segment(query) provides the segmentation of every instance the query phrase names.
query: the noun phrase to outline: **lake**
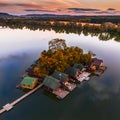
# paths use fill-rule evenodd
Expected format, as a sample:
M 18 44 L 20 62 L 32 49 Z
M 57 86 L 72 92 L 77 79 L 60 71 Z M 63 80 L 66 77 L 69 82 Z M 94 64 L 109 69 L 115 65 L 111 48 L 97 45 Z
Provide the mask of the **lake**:
M 82 48 L 86 52 L 90 50 L 94 53 L 96 53 L 97 57 L 104 60 L 104 64 L 108 67 L 106 71 L 100 76 L 95 76 L 91 77 L 90 81 L 84 82 L 81 84 L 64 99 L 62 100 L 58 100 L 52 95 L 42 89 L 40 89 L 36 92 L 21 102 L 16 105 L 12 110 L 1 115 L 0 116 L 0 120 L 89 120 L 87 119 L 94 120 L 120 120 L 120 112 L 119 114 L 120 108 L 120 43 L 113 40 L 103 41 L 98 39 L 98 37 L 92 37 L 91 35 L 85 36 L 83 34 L 79 35 L 71 33 L 72 34 L 60 33 L 55 33 L 55 31 L 46 31 L 48 30 L 43 31 L 35 30 L 37 31 L 32 31 L 28 29 L 20 29 L 0 28 L 0 109 L 4 105 L 13 101 L 17 98 L 24 94 L 25 92 L 19 89 L 16 89 L 16 85 L 20 83 L 22 75 L 25 71 L 40 55 L 41 51 L 48 48 L 48 42 L 53 39 L 57 38 L 61 38 L 66 40 L 67 46 L 77 46 Z

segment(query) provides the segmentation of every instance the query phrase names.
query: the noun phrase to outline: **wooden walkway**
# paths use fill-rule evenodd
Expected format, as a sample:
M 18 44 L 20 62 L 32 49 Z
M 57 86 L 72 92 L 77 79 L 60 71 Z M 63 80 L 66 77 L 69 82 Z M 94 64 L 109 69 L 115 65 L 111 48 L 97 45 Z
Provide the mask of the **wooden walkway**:
M 69 93 L 69 91 L 61 89 L 61 88 L 56 89 L 58 90 L 53 90 L 53 92 L 52 93 L 56 95 L 58 99 L 62 99 L 66 97 Z
M 85 80 L 89 80 L 89 77 L 88 77 L 91 73 L 88 72 L 84 72 L 80 74 L 77 78 L 78 81 L 81 82 Z
M 43 86 L 43 83 L 42 83 L 35 88 L 22 96 L 11 103 L 9 103 L 3 106 L 4 107 L 0 110 L 0 114 L 4 113 L 3 112 L 11 110 L 15 105 L 30 95 L 36 91 Z

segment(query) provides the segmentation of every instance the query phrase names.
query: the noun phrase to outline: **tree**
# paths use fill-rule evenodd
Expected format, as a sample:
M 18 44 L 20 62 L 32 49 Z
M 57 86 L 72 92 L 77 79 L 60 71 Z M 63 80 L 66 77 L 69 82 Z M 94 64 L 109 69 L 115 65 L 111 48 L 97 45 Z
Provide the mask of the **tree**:
M 63 49 L 63 50 L 67 47 L 64 39 L 61 39 L 57 38 L 52 40 L 48 43 L 49 45 L 49 51 L 50 49 L 53 53 L 58 50 Z
M 82 49 L 78 47 L 70 46 L 72 47 L 67 47 L 65 41 L 66 40 L 60 39 L 55 39 L 49 42 L 50 45 L 48 50 L 46 51 L 44 50 L 41 54 L 40 58 L 38 59 L 40 60 L 37 65 L 37 66 L 34 67 L 34 72 L 38 75 L 42 77 L 46 77 L 44 76 L 49 75 L 52 73 L 56 70 L 61 72 L 65 72 L 66 68 L 69 66 L 74 64 L 75 63 L 81 63 L 85 64 L 91 61 L 92 57 L 92 53 L 91 51 L 85 54 L 83 54 L 83 49 Z
M 106 23 L 102 23 L 101 26 L 101 30 L 104 32 L 108 32 L 112 31 L 115 27 L 115 24 L 114 24 L 110 22 L 104 22 Z

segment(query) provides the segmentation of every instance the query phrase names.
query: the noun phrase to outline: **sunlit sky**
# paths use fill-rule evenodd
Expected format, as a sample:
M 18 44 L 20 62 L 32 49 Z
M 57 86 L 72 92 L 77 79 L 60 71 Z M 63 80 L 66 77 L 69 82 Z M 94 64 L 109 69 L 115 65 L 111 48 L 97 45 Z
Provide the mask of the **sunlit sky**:
M 31 14 L 59 14 L 80 15 L 120 15 L 120 0 L 0 0 L 0 12 L 5 12 L 16 15 Z

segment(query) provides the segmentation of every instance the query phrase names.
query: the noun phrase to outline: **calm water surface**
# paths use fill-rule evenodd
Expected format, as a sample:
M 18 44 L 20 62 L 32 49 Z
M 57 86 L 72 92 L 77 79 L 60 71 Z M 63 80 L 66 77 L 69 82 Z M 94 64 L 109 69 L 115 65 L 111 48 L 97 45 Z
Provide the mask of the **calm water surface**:
M 4 113 L 0 116 L 0 120 L 89 120 L 87 119 L 94 120 L 120 120 L 120 61 L 120 43 L 113 40 L 105 41 L 99 40 L 97 37 L 85 36 L 83 34 L 79 35 L 75 34 L 57 33 L 53 31 L 41 31 L 37 30 L 35 31 L 31 31 L 27 29 L 19 30 L 21 29 L 15 29 L 3 28 L 5 29 L 0 28 L 0 108 L 4 105 L 9 102 L 11 102 L 25 93 L 22 90 L 16 89 L 16 84 L 20 83 L 21 80 L 20 77 L 24 72 L 26 68 L 34 62 L 39 56 L 41 51 L 48 48 L 48 41 L 55 38 L 62 38 L 66 40 L 68 46 L 76 46 L 80 47 L 86 51 L 90 50 L 97 54 L 97 57 L 103 59 L 105 64 L 109 68 L 99 77 L 93 77 L 87 82 L 81 84 L 69 95 L 65 99 L 60 101 L 56 99 L 50 94 L 46 92 L 41 89 L 36 92 L 18 104 L 9 112 Z

